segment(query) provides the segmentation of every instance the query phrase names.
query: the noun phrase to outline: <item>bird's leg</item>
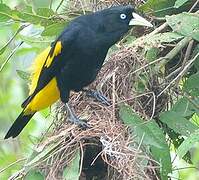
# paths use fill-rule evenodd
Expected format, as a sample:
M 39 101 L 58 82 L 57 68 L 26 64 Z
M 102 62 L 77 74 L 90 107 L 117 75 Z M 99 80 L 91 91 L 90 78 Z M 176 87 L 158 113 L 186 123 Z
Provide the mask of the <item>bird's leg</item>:
M 72 123 L 76 124 L 82 128 L 85 128 L 83 129 L 88 128 L 89 128 L 89 126 L 86 121 L 86 120 L 78 118 L 75 114 L 72 108 L 71 109 L 68 103 L 66 103 L 66 105 L 69 115 L 69 121 Z
M 103 104 L 107 105 L 107 106 L 111 105 L 110 101 L 102 94 L 100 92 L 92 90 L 83 89 L 83 92 L 87 93 L 86 94 L 86 96 L 91 97 L 95 99 Z

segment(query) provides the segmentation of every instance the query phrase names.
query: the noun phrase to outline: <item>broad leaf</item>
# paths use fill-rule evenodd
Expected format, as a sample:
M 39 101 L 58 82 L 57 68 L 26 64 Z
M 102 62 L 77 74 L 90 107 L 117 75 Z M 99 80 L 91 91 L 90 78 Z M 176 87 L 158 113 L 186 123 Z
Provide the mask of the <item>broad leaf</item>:
M 31 47 L 27 47 L 21 48 L 18 50 L 17 51 L 15 54 L 19 56 L 25 55 L 29 53 L 36 52 L 40 52 L 41 51 L 40 46 L 38 47 L 33 47 L 35 46 Z
M 172 166 L 170 154 L 170 150 L 165 140 L 165 145 L 162 149 L 152 146 L 151 148 L 151 152 L 154 159 L 155 160 L 160 163 L 160 170 L 161 180 L 168 180 L 168 174 L 172 172 Z
M 186 81 L 184 85 L 184 89 L 189 92 L 192 96 L 199 96 L 199 72 L 197 72 L 197 73 L 190 76 Z
M 153 158 L 160 164 L 160 169 L 162 180 L 167 179 L 167 175 L 171 172 L 171 166 L 172 168 L 171 161 L 170 152 L 164 135 L 162 131 L 159 127 L 155 122 L 154 120 L 150 120 L 149 122 L 145 122 L 136 114 L 131 110 L 131 107 L 127 106 L 121 106 L 119 111 L 120 117 L 124 122 L 124 123 L 130 127 L 133 132 L 133 134 L 138 136 L 139 140 L 139 141 L 144 140 L 142 141 L 144 145 L 149 145 L 150 147 Z
M 46 17 L 50 17 L 54 15 L 54 11 L 52 9 L 46 8 L 40 8 L 36 9 L 36 14 L 40 16 Z
M 120 117 L 126 125 L 130 126 L 130 127 L 134 133 L 138 136 L 140 142 L 141 141 L 143 137 L 143 141 L 142 142 L 146 145 L 152 145 L 159 148 L 163 148 L 165 144 L 165 140 L 164 136 L 160 137 L 160 134 L 162 134 L 162 132 L 158 126 L 154 121 L 155 120 L 151 120 L 147 122 L 144 122 L 138 115 L 133 112 L 129 106 L 121 106 L 120 109 L 119 113 Z
M 9 12 L 11 12 L 11 9 L 6 5 L 1 3 L 0 6 L 0 22 L 4 22 L 10 19 L 10 16 Z
M 78 150 L 72 162 L 66 167 L 65 168 L 63 172 L 63 179 L 66 180 L 79 180 L 80 172 L 79 173 L 80 167 L 79 168 L 80 164 L 80 153 Z
M 197 111 L 195 107 L 194 108 L 193 104 L 189 103 L 191 102 L 189 101 L 185 98 L 183 97 L 184 98 L 180 98 L 173 106 L 171 110 L 172 111 L 176 111 L 174 112 L 178 113 L 183 117 L 185 117 L 192 116 L 194 112 L 195 113 Z
M 183 142 L 179 147 L 177 153 L 181 159 L 194 145 L 196 145 L 194 144 L 199 142 L 199 130 L 195 131 L 194 133 L 190 134 L 190 136 L 185 140 Z
M 60 32 L 61 34 L 61 30 L 62 32 L 64 28 L 68 23 L 69 22 L 65 22 L 63 23 L 58 23 L 52 24 L 46 27 L 45 28 L 41 35 L 44 36 L 57 36 Z
M 152 36 L 149 36 L 149 38 L 147 38 L 147 42 L 148 41 L 152 43 L 156 43 L 154 42 L 159 43 L 157 42 L 162 43 L 167 43 L 171 42 L 176 41 L 183 38 L 183 36 L 173 32 L 168 32 L 164 33 L 159 33 Z
M 199 44 L 197 44 L 192 54 L 192 58 L 193 57 L 197 55 L 198 52 L 199 54 Z M 199 57 L 197 57 L 197 58 L 194 62 L 195 69 L 196 68 L 199 72 Z
M 139 7 L 141 8 L 138 8 L 146 13 L 150 12 L 157 16 L 164 16 L 170 14 L 174 12 L 173 7 L 175 3 L 176 0 L 149 0 L 143 5 Z
M 157 59 L 157 57 L 160 51 L 158 48 L 153 47 L 151 48 L 147 51 L 145 57 L 146 55 L 146 59 L 150 62 L 151 62 Z
M 187 136 L 188 136 L 193 132 L 198 129 L 198 126 L 197 126 L 182 116 L 181 113 L 179 113 L 172 111 L 166 111 L 168 112 L 163 112 L 160 116 L 160 120 L 164 123 L 168 125 L 168 127 L 172 129 L 176 132 L 182 135 Z
M 0 22 L 7 21 L 11 19 L 16 20 L 21 20 L 20 17 L 20 15 L 23 13 L 17 10 L 14 10 L 10 9 L 7 5 L 0 3 Z
M 176 0 L 174 7 L 177 8 L 181 7 L 183 5 L 190 0 Z
M 40 172 L 37 170 L 30 170 L 26 175 L 24 178 L 24 180 L 44 180 L 45 179 L 41 172 Z
M 199 14 L 187 13 L 183 13 L 179 14 L 170 16 L 166 16 L 166 20 L 168 24 L 173 30 L 174 31 L 181 34 L 185 36 L 191 37 L 196 40 L 199 41 Z
M 25 167 L 30 167 L 39 162 L 40 161 L 44 160 L 60 143 L 61 142 L 57 142 L 57 143 L 52 144 L 47 147 L 42 151 L 40 152 L 34 151 L 31 156 L 28 160 L 26 164 L 25 163 Z
M 160 33 L 152 35 L 148 35 L 143 38 L 143 37 L 137 39 L 130 44 L 130 46 L 137 45 L 139 45 L 139 43 L 143 44 L 144 42 L 145 48 L 146 49 L 148 50 L 150 48 L 157 47 L 157 45 L 164 43 L 170 43 L 181 39 L 185 36 L 183 36 L 177 33 L 173 32 L 168 32 L 164 33 Z

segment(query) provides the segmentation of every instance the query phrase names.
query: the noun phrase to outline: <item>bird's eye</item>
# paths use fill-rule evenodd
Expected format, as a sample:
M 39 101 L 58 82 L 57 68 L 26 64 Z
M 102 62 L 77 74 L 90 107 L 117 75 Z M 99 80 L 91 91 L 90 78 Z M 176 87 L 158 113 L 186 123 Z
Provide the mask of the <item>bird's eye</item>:
M 123 20 L 126 19 L 126 14 L 122 14 L 124 13 L 120 14 L 120 18 Z

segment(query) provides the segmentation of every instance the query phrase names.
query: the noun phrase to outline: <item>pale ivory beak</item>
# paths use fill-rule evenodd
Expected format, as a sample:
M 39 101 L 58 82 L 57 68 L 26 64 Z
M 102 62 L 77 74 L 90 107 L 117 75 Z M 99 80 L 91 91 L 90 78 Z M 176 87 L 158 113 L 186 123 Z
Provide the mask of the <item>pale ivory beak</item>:
M 133 19 L 130 20 L 129 25 L 142 26 L 153 27 L 153 25 L 148 21 L 142 17 L 137 14 L 133 12 L 132 15 L 133 15 Z

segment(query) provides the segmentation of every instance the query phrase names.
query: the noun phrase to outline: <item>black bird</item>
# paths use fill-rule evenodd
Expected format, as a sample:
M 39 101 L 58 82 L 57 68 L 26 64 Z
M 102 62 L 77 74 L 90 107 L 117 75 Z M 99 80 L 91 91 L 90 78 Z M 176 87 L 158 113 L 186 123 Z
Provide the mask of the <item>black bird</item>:
M 5 137 L 5 139 L 18 136 L 22 130 L 36 112 L 51 105 L 59 99 L 64 103 L 66 103 L 69 113 L 71 122 L 76 123 L 82 126 L 87 126 L 85 122 L 78 118 L 67 103 L 69 99 L 70 91 L 76 91 L 74 92 L 84 91 L 89 95 L 94 97 L 108 105 L 106 98 L 102 95 L 92 90 L 83 89 L 94 81 L 98 73 L 101 68 L 108 51 L 110 47 L 116 43 L 133 25 L 147 26 L 152 27 L 152 24 L 137 14 L 132 6 L 128 5 L 129 6 L 116 6 L 86 15 L 79 16 L 71 22 L 51 45 L 37 56 L 32 66 L 33 71 L 31 79 L 30 90 L 28 98 L 21 104 L 23 109 L 21 113 L 12 125 Z

